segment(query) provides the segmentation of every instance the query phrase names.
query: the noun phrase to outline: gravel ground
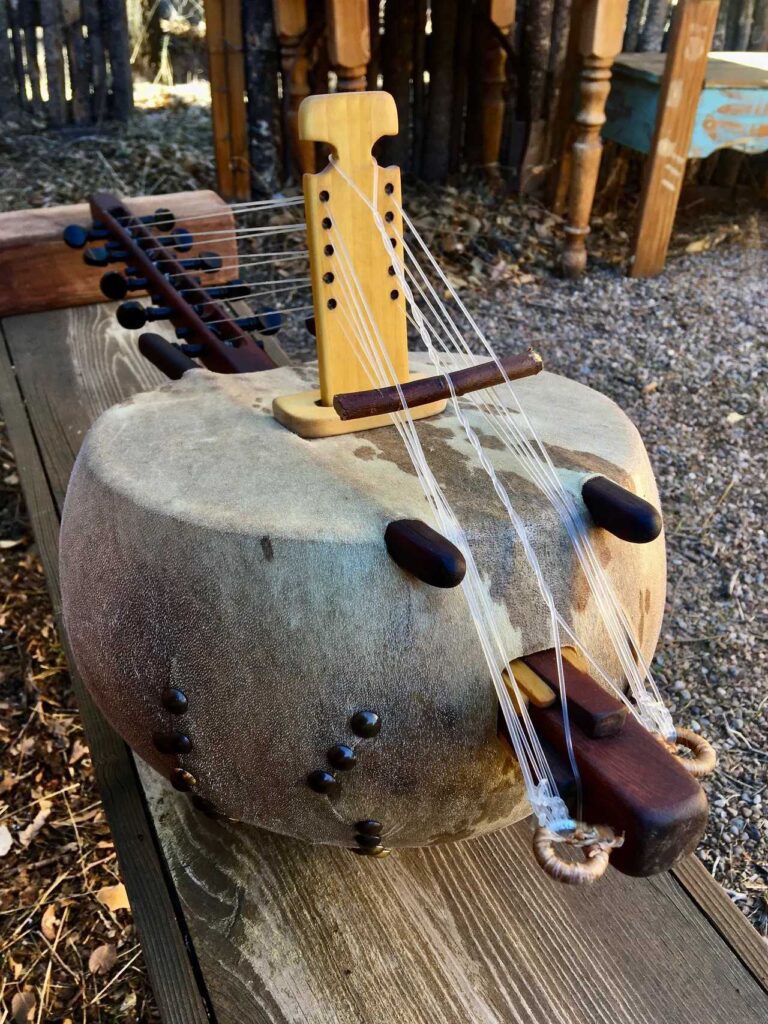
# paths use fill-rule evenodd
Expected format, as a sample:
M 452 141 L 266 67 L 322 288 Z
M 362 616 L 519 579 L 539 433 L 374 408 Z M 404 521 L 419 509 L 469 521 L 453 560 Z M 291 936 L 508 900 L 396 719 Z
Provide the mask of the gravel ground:
M 682 211 L 665 275 L 651 281 L 633 281 L 620 272 L 632 224 L 630 203 L 593 219 L 590 275 L 575 285 L 554 275 L 562 225 L 536 202 L 502 201 L 477 182 L 461 189 L 406 189 L 406 204 L 498 350 L 537 346 L 549 368 L 589 384 L 615 399 L 637 423 L 655 465 L 662 497 L 669 557 L 669 598 L 655 672 L 677 720 L 702 731 L 719 747 L 720 765 L 708 783 L 713 813 L 698 855 L 763 936 L 768 935 L 768 757 L 763 740 L 767 723 L 765 548 L 767 452 L 765 402 L 768 217 L 748 209 L 737 212 Z M 0 1017 L 33 1004 L 49 1020 L 148 1021 L 157 1019 L 66 675 L 13 461 L 0 420 L 0 582 L 3 590 L 0 623 L 0 941 L 11 971 L 0 986 Z M 97 133 L 43 133 L 34 125 L 6 126 L 0 142 L 0 210 L 78 201 L 95 188 L 111 188 L 127 194 L 215 187 L 208 111 L 180 108 L 139 113 L 129 127 Z M 313 342 L 296 326 L 285 333 L 285 345 L 298 357 L 309 357 Z

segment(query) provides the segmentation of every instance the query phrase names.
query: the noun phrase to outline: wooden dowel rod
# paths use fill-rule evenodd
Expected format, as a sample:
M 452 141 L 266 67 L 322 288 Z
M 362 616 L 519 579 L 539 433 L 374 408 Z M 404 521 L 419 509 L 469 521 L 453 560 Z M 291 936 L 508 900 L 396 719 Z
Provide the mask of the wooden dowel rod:
M 541 356 L 530 348 L 527 352 L 504 357 L 497 362 L 489 361 L 445 375 L 439 375 L 409 382 L 400 386 L 408 408 L 416 407 L 449 398 L 453 393 L 460 395 L 500 384 L 506 379 L 513 380 L 537 374 L 543 367 Z M 342 420 L 349 420 L 399 411 L 402 407 L 400 394 L 396 386 L 386 388 L 336 394 L 333 400 L 334 408 Z

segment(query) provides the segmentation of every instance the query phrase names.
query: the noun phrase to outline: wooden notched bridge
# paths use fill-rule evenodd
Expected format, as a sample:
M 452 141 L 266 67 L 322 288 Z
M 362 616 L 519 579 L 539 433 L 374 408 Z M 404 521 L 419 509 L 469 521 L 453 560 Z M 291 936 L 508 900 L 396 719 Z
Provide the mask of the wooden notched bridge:
M 625 830 L 627 841 L 610 859 L 626 873 L 609 872 L 589 891 L 552 885 L 530 855 L 530 826 L 525 822 L 467 842 L 406 849 L 380 863 L 201 814 L 214 808 L 171 787 L 134 756 L 100 715 L 72 663 L 73 679 L 97 776 L 163 1021 L 183 1024 L 265 1021 L 475 1022 L 560 1020 L 597 1024 L 637 1021 L 759 1023 L 768 1014 L 768 969 L 763 943 L 698 861 L 690 857 L 650 879 L 636 877 L 664 867 L 665 845 L 684 850 L 702 825 L 701 796 L 692 779 L 645 729 L 641 739 L 624 706 L 597 687 L 578 654 L 565 653 L 566 696 L 581 773 L 603 771 L 604 778 L 584 779 L 590 817 Z M 120 237 L 93 238 L 110 263 L 130 258 L 134 281 L 149 281 L 160 264 L 182 288 L 155 287 L 167 313 L 142 339 L 143 359 L 131 329 L 116 322 L 116 305 L 100 301 L 95 286 L 102 271 L 86 269 L 63 244 L 51 257 L 61 289 L 46 309 L 38 289 L 40 258 L 35 246 L 49 246 L 62 229 L 62 211 L 37 219 L 37 241 L 25 245 L 20 237 L 29 215 L 9 214 L 0 218 L 0 259 L 14 264 L 16 307 L 4 308 L 0 354 L 0 397 L 57 615 L 60 609 L 57 545 L 59 520 L 75 455 L 94 419 L 111 406 L 157 385 L 190 369 L 193 357 L 228 373 L 283 362 L 261 312 L 237 306 L 225 331 L 218 330 L 230 304 L 219 310 L 214 288 L 227 288 L 214 265 L 178 266 L 177 249 L 151 238 L 155 259 L 144 265 L 134 201 L 101 198 L 94 203 L 121 227 Z M 443 587 L 446 600 L 465 574 L 461 553 L 443 536 L 417 520 L 391 521 L 380 543 L 416 588 Z M 583 484 L 582 497 L 595 523 L 626 543 L 652 542 L 661 527 L 653 506 L 594 473 Z M 552 655 L 540 652 L 510 665 L 538 731 L 556 752 L 562 743 L 563 718 Z M 620 751 L 635 742 L 644 744 L 637 758 L 658 762 L 650 776 L 674 810 L 642 823 L 652 800 Z M 364 416 L 381 415 L 380 391 L 352 388 Z M 426 402 L 445 401 L 446 376 L 435 375 Z M 184 260 L 205 260 L 190 222 L 191 246 Z M 225 222 L 230 213 L 209 196 L 209 210 Z M 474 382 L 496 380 L 497 366 L 483 368 Z M 565 791 L 569 765 L 552 756 Z M 67 276 L 78 283 L 78 299 L 67 303 Z M 182 200 L 162 196 L 154 204 L 178 210 Z M 88 229 L 90 218 L 80 209 L 70 218 Z M 252 362 L 247 368 L 233 365 L 240 354 Z M 243 786 L 265 785 L 262 779 L 243 779 Z M 208 274 L 201 294 L 196 273 Z

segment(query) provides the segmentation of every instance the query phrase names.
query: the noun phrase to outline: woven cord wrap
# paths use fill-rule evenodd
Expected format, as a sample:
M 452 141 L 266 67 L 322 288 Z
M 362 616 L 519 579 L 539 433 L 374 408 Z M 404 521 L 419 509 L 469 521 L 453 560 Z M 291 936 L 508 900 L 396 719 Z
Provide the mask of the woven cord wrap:
M 533 839 L 533 850 L 537 862 L 552 879 L 573 885 L 591 884 L 602 876 L 607 868 L 611 849 L 623 844 L 623 837 L 615 837 L 613 831 L 607 827 L 596 830 L 584 825 L 579 825 L 572 835 L 565 837 L 545 827 L 538 827 L 535 831 Z M 566 861 L 555 851 L 555 844 L 563 844 L 583 847 L 586 859 L 579 862 Z
M 702 736 L 685 727 L 676 727 L 676 744 L 685 747 L 691 752 L 692 756 L 683 758 L 676 754 L 675 755 L 686 770 L 696 778 L 701 778 L 711 773 L 717 764 L 717 755 L 711 744 Z

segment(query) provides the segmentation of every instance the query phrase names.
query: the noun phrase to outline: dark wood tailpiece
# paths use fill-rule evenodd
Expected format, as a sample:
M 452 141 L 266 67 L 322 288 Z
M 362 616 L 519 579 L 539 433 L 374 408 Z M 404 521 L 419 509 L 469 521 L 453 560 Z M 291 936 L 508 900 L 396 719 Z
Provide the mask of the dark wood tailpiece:
M 133 268 L 134 275 L 146 280 L 147 291 L 161 299 L 169 309 L 171 323 L 178 328 L 186 328 L 188 340 L 200 347 L 199 358 L 205 366 L 216 372 L 239 373 L 273 368 L 275 364 L 256 341 L 221 306 L 214 302 L 196 278 L 183 267 L 171 250 L 163 246 L 159 236 L 152 233 L 145 223 L 130 213 L 117 196 L 107 193 L 96 193 L 89 200 L 94 221 L 120 246 L 121 259 Z M 205 310 L 203 318 L 195 311 L 196 305 Z M 215 333 L 205 321 L 216 322 Z M 151 249 L 152 259 L 144 250 Z
M 582 820 L 594 825 L 608 825 L 625 836 L 624 846 L 612 851 L 610 863 L 622 873 L 634 876 L 648 876 L 668 869 L 697 846 L 705 827 L 709 807 L 703 789 L 665 745 L 628 714 L 624 705 L 602 689 L 589 675 L 563 660 L 572 739 L 583 790 Z M 561 792 L 575 814 L 573 777 L 570 771 L 560 701 L 547 708 L 528 706 L 532 721 L 547 750 L 556 754 L 555 777 L 570 778 L 571 792 Z M 551 650 L 524 658 L 525 663 L 559 693 L 555 651 Z

